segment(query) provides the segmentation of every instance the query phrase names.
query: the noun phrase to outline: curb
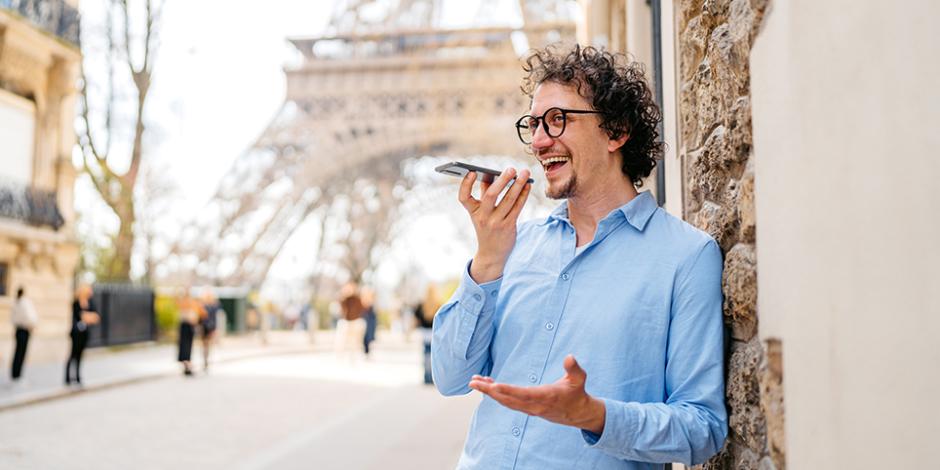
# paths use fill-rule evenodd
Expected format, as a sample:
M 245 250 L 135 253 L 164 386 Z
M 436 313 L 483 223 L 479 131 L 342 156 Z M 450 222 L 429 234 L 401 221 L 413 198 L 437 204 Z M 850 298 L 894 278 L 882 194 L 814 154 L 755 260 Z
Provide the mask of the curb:
M 38 392 L 31 396 L 25 396 L 21 399 L 10 403 L 0 403 L 0 412 L 83 394 L 98 391 L 179 375 L 179 370 L 146 374 L 85 386 L 81 388 L 68 388 L 64 387 L 48 392 Z M 312 344 L 307 346 L 267 351 L 263 350 L 213 361 L 214 364 L 222 364 L 260 357 L 297 354 L 317 352 L 317 348 Z

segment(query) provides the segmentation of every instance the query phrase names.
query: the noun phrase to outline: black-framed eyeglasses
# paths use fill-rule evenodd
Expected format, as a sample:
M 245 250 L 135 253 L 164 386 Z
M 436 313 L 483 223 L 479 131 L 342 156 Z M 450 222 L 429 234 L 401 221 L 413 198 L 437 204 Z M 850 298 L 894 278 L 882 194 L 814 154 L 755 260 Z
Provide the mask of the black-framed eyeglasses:
M 517 132 L 520 139 L 524 144 L 531 144 L 535 133 L 541 121 L 542 130 L 551 138 L 558 138 L 564 133 L 566 126 L 568 114 L 602 114 L 598 111 L 566 109 L 562 108 L 554 107 L 548 109 L 539 117 L 528 115 L 522 116 L 516 123 Z

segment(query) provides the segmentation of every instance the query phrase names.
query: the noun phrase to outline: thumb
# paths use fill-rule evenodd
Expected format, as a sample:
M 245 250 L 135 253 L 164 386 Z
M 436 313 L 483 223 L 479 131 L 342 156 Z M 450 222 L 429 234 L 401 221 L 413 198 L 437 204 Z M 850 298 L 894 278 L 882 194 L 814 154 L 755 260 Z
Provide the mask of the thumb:
M 583 385 L 586 381 L 586 373 L 580 366 L 573 355 L 569 354 L 565 359 L 563 364 L 567 375 L 572 382 L 579 385 Z

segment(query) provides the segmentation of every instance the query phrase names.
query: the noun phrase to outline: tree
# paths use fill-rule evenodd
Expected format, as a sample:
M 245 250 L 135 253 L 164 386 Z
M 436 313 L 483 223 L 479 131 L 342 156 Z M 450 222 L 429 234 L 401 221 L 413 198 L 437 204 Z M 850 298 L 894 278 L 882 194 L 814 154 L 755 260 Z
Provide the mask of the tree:
M 113 253 L 104 274 L 109 280 L 129 280 L 132 253 L 135 241 L 135 226 L 136 216 L 134 195 L 144 153 L 143 145 L 146 130 L 144 111 L 153 73 L 153 59 L 157 41 L 157 24 L 162 4 L 156 5 L 154 0 L 144 0 L 142 12 L 130 8 L 127 0 L 109 0 L 104 34 L 107 42 L 106 63 L 107 76 L 103 106 L 92 105 L 90 82 L 83 62 L 81 77 L 81 127 L 79 131 L 79 141 L 82 151 L 84 172 L 88 175 L 96 191 L 119 219 L 119 229 L 113 236 Z M 122 106 L 128 103 L 133 123 L 129 148 L 129 163 L 125 171 L 119 171 L 120 165 L 128 161 L 127 149 L 113 145 L 120 137 L 119 122 L 126 122 L 118 116 Z M 129 72 L 136 96 L 124 95 L 115 79 L 118 61 L 122 70 Z M 97 119 L 92 115 L 100 113 Z

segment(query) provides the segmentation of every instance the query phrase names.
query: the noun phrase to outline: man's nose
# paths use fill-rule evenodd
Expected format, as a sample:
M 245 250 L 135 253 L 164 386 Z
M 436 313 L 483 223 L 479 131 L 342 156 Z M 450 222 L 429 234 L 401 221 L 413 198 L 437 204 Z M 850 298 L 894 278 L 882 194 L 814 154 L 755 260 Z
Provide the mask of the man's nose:
M 537 126 L 533 134 L 531 146 L 535 150 L 547 148 L 552 146 L 554 139 L 548 135 L 542 123 L 538 123 L 541 124 Z

